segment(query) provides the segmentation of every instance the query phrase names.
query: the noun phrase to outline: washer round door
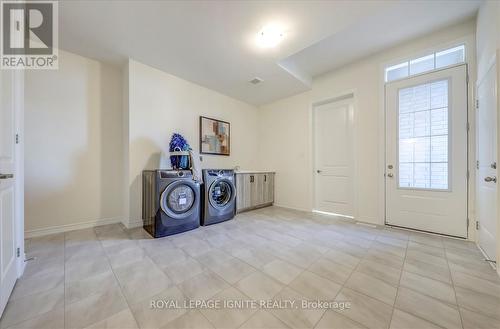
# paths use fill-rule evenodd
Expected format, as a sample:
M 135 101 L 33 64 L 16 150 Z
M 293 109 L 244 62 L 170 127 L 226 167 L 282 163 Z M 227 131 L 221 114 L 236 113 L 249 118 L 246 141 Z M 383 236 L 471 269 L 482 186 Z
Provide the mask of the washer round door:
M 235 197 L 235 193 L 234 184 L 230 181 L 226 179 L 217 179 L 211 184 L 208 192 L 208 196 L 210 203 L 214 208 L 221 209 L 226 207 L 233 201 Z
M 186 181 L 177 181 L 169 185 L 168 185 L 161 195 L 160 200 L 160 205 L 163 212 L 175 219 L 182 219 L 192 214 L 197 197 L 194 184 Z

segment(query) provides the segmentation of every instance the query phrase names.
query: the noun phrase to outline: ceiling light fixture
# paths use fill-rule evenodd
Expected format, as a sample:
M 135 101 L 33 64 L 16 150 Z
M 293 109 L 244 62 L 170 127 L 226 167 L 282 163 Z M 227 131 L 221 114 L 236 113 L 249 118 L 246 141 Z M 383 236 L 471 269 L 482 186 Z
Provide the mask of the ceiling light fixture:
M 283 39 L 285 35 L 283 29 L 278 26 L 274 24 L 264 26 L 261 31 L 260 30 L 257 36 L 257 42 L 260 47 L 267 48 L 271 48 L 277 46 Z

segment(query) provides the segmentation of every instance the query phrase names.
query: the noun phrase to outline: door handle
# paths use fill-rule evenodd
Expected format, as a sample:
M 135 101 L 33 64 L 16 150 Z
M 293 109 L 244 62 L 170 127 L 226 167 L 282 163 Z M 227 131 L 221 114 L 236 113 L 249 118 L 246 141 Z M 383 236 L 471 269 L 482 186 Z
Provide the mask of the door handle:
M 0 179 L 7 179 L 14 178 L 14 175 L 12 174 L 0 174 Z
M 494 175 L 493 177 L 487 176 L 489 177 L 485 177 L 484 180 L 486 182 L 492 182 L 496 183 L 497 181 L 497 179 Z
M 390 178 L 391 178 L 395 176 L 391 173 L 389 173 L 386 175 Z
M 318 174 L 322 172 L 321 170 L 316 170 L 316 171 Z

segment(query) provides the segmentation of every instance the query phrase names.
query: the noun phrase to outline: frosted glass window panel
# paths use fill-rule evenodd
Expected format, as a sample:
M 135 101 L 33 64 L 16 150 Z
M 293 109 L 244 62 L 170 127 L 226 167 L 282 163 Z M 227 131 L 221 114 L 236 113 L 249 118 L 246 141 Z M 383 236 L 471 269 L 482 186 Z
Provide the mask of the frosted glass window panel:
M 430 109 L 430 85 L 428 84 L 423 84 L 425 85 L 420 85 L 413 87 L 413 94 L 411 108 L 413 112 L 417 111 L 428 110 Z
M 465 61 L 465 45 L 460 46 L 456 47 L 439 52 L 436 53 L 436 68 L 440 68 L 452 65 L 461 63 Z
M 449 123 L 448 112 L 448 80 L 442 80 L 401 89 L 398 94 L 399 98 L 398 137 L 398 168 L 399 186 L 404 188 L 441 189 L 448 189 L 448 127 Z
M 434 69 L 434 54 L 431 54 L 426 56 L 412 60 L 410 62 L 410 75 L 413 75 L 429 71 Z
M 432 83 L 430 88 L 431 96 L 431 108 L 435 109 L 436 108 L 440 108 L 447 107 L 448 105 L 448 81 L 444 80 L 443 81 L 439 81 Z
M 416 137 L 429 136 L 430 134 L 430 130 L 431 126 L 430 121 L 430 112 L 431 111 L 428 110 L 424 111 L 419 111 L 414 113 L 414 127 L 413 136 Z
M 448 164 L 446 163 L 431 163 L 431 188 L 436 189 L 448 189 Z
M 402 163 L 400 164 L 399 177 L 399 186 L 402 187 L 408 187 L 408 188 L 413 186 L 413 163 Z
M 435 109 L 431 111 L 430 110 L 431 116 L 430 115 L 431 126 L 431 130 L 430 134 L 433 135 L 447 135 L 448 133 L 448 108 L 441 108 L 439 109 Z
M 431 187 L 430 178 L 430 163 L 414 163 L 414 182 L 413 187 L 427 189 Z
M 404 62 L 387 68 L 386 71 L 386 81 L 391 81 L 403 78 L 408 77 L 409 73 L 408 68 L 408 62 Z
M 399 113 L 404 113 L 413 112 L 412 106 L 413 100 L 413 89 L 411 88 L 407 88 L 399 91 Z
M 431 161 L 434 162 L 447 162 L 448 160 L 448 137 L 449 136 L 446 135 L 442 136 L 432 136 L 431 139 Z

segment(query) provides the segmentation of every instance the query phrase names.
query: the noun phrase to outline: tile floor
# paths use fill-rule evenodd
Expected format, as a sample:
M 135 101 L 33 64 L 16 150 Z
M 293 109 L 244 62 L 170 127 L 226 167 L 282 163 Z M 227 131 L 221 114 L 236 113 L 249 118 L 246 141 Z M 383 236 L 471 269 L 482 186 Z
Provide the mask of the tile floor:
M 0 323 L 0 328 L 283 328 L 500 328 L 500 280 L 473 243 L 388 228 L 374 228 L 339 219 L 271 207 L 239 215 L 235 220 L 160 239 L 151 239 L 141 228 L 126 230 L 120 225 L 111 225 L 26 240 L 27 255 L 36 259 L 28 263 L 24 276 L 17 284 Z M 151 300 L 175 300 L 297 300 L 331 300 L 350 303 L 350 309 L 287 308 L 277 309 L 174 309 L 155 309 L 151 307 Z

